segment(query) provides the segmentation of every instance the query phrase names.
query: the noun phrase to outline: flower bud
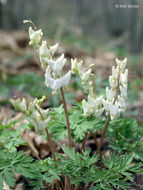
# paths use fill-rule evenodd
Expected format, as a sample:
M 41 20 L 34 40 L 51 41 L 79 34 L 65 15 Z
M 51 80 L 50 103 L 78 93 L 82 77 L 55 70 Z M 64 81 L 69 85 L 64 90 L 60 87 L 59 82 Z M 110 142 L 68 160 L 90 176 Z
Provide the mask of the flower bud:
M 37 49 L 39 46 L 39 44 L 43 35 L 43 33 L 41 29 L 36 31 L 32 29 L 31 25 L 29 28 L 29 34 L 30 40 L 29 45 L 30 45 Z

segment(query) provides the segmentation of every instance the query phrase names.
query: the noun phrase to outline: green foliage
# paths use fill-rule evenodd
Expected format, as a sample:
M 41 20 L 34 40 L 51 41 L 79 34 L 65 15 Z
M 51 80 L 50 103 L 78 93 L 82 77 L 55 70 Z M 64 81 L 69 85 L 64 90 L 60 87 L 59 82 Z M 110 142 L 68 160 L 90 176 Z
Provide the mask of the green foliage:
M 20 91 L 24 91 L 29 93 L 30 95 L 34 97 L 39 97 L 37 98 L 41 97 L 41 96 L 46 94 L 47 96 L 48 90 L 44 84 L 43 77 L 38 74 L 33 72 L 28 72 L 30 73 L 23 73 L 19 75 L 15 76 L 9 76 L 8 81 L 7 79 L 7 84 L 14 87 Z
M 34 190 L 41 189 L 39 188 L 44 188 L 43 182 L 46 182 L 47 184 L 52 183 L 54 179 L 60 180 L 60 171 L 57 167 L 57 165 L 56 161 L 49 157 L 50 158 L 44 159 L 46 160 L 41 160 L 36 162 L 35 165 L 37 172 L 37 174 L 33 183 L 31 184 L 34 188 Z
M 16 174 L 21 174 L 26 177 L 29 178 L 34 178 L 35 176 L 34 166 L 32 164 L 33 159 L 26 154 L 25 155 L 22 151 L 20 152 L 11 152 L 3 150 L 0 150 L 0 185 L 0 189 L 2 189 L 3 185 L 3 181 L 4 181 L 11 187 L 13 187 L 15 183 L 14 172 L 18 173 Z
M 101 129 L 104 127 L 104 121 L 100 120 L 98 120 L 92 117 L 90 118 L 85 118 L 83 115 L 82 110 L 78 109 L 80 108 L 78 105 L 78 108 L 73 109 L 69 111 L 70 128 L 71 128 L 72 137 L 75 142 L 81 142 L 85 136 L 85 135 L 89 130 L 93 132 L 96 130 Z M 60 108 L 54 108 L 52 112 L 51 113 L 51 121 L 49 125 L 49 129 L 51 132 L 53 137 L 56 141 L 61 140 L 63 140 L 66 136 L 67 138 L 67 130 L 65 116 L 64 110 L 62 106 L 58 107 Z
M 57 156 L 60 160 L 60 162 L 58 164 L 60 170 L 62 174 L 62 175 L 67 176 L 70 178 L 71 183 L 76 185 L 79 183 L 83 182 L 87 182 L 91 180 L 91 174 L 94 170 L 95 166 L 93 164 L 97 162 L 98 160 L 98 155 L 93 155 L 95 156 L 90 157 L 90 150 L 86 150 L 81 153 L 75 152 L 75 150 L 71 148 L 70 150 L 68 147 L 63 147 L 63 150 L 66 156 L 65 156 L 58 154 Z
M 138 131 L 138 127 L 137 122 L 135 119 L 128 118 L 130 119 L 121 119 L 113 121 L 111 121 L 109 131 L 107 134 L 107 136 L 109 143 L 110 147 L 120 153 L 131 152 L 133 152 L 135 155 L 135 159 L 143 161 L 143 141 L 140 139 L 142 138 Z
M 17 150 L 15 149 L 21 145 L 25 145 L 28 143 L 22 138 L 21 133 L 21 127 L 17 128 L 19 129 L 14 129 L 13 126 L 17 121 L 18 120 L 14 121 L 13 121 L 8 124 L 7 124 L 5 120 L 3 120 L 3 121 L 0 125 L 0 144 L 3 148 L 4 149 L 5 149 L 11 152 Z
M 133 181 L 133 177 L 132 174 L 135 173 L 139 173 L 143 174 L 143 165 L 142 163 L 134 164 L 132 163 L 134 158 L 134 154 L 130 154 L 128 155 L 126 154 L 121 156 L 119 155 L 114 154 L 110 154 L 110 156 L 106 157 L 105 156 L 103 160 L 104 166 L 103 168 L 98 167 L 98 155 L 96 155 L 90 156 L 90 150 L 86 150 L 81 153 L 75 152 L 73 148 L 69 149 L 68 147 L 63 147 L 63 150 L 66 156 L 57 154 L 59 155 L 56 156 L 61 160 L 58 164 L 59 170 L 61 171 L 62 175 L 67 176 L 69 177 L 72 184 L 76 185 L 80 183 L 83 184 L 87 184 L 85 183 L 91 182 L 94 187 L 93 189 L 95 189 L 100 190 L 98 189 L 104 190 L 109 189 L 109 190 L 121 188 L 127 190 L 130 185 L 129 181 Z

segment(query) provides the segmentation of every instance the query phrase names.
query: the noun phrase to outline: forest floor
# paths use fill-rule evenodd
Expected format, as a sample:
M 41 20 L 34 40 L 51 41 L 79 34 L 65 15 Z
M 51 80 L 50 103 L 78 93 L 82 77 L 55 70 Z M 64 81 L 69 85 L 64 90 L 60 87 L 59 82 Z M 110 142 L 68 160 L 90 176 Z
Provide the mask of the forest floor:
M 6 117 L 8 122 L 18 119 L 23 117 L 22 114 L 17 114 L 9 103 L 9 99 L 15 96 L 17 97 L 22 96 L 26 97 L 29 99 L 36 97 L 40 98 L 43 94 L 48 96 L 48 101 L 42 106 L 46 107 L 57 106 L 60 104 L 60 99 L 56 97 L 51 96 L 51 92 L 44 84 L 44 73 L 40 67 L 39 60 L 37 55 L 32 48 L 29 47 L 28 42 L 28 37 L 27 32 L 23 31 L 16 31 L 10 32 L 4 31 L 0 31 L 0 37 L 1 41 L 0 46 L 0 122 L 2 122 Z M 65 71 L 70 68 L 70 59 L 76 57 L 83 60 L 84 66 L 86 69 L 89 64 L 94 64 L 93 71 L 96 75 L 96 86 L 99 92 L 105 89 L 108 84 L 108 77 L 111 73 L 111 69 L 114 64 L 115 66 L 115 60 L 116 56 L 114 52 L 108 51 L 105 52 L 101 49 L 96 48 L 93 53 L 92 56 L 88 53 L 71 45 L 67 44 L 61 44 L 56 56 L 61 55 L 59 54 L 64 53 L 68 60 L 67 66 L 65 67 Z M 126 117 L 131 117 L 136 118 L 140 127 L 140 131 L 143 135 L 143 66 L 143 59 L 137 62 L 133 62 L 131 56 L 128 60 L 129 78 L 129 88 L 128 93 L 127 112 L 123 115 Z M 40 151 L 41 159 L 50 154 L 49 149 L 47 149 L 47 144 L 40 139 L 38 135 L 33 132 L 28 134 L 26 131 L 21 131 L 22 135 L 25 140 L 26 138 L 28 142 L 28 146 L 25 151 L 30 153 L 34 158 L 38 151 Z M 68 104 L 70 108 L 74 101 L 81 101 L 85 96 L 82 90 L 81 84 L 78 78 L 73 77 L 71 81 L 71 86 L 66 94 L 67 99 L 69 98 Z M 143 176 L 136 176 L 136 181 L 138 185 L 131 189 L 143 189 Z M 92 139 L 87 140 L 87 146 L 93 147 Z M 23 187 L 18 183 L 14 190 L 22 190 Z M 23 122 L 27 122 L 24 120 L 20 121 L 20 123 L 18 123 L 13 127 L 17 127 Z M 16 180 L 19 181 L 19 175 Z M 105 146 L 107 143 L 105 140 Z

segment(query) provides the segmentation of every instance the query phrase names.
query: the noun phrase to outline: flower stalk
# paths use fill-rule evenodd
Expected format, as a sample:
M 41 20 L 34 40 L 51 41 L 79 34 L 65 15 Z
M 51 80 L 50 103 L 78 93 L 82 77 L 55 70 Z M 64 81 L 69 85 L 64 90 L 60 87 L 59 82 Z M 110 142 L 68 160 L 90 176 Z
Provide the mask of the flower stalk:
M 69 120 L 67 108 L 67 105 L 65 99 L 63 88 L 61 87 L 60 89 L 63 102 L 64 108 L 66 119 L 67 128 L 68 132 L 68 146 L 71 147 L 72 147 L 72 141 L 71 136 L 71 132 Z
M 111 119 L 110 115 L 109 113 L 108 118 L 105 125 L 101 138 L 100 142 L 97 147 L 97 154 L 101 155 L 100 156 L 100 160 L 102 161 L 102 156 L 101 149 L 105 135 L 106 135 L 106 132 Z M 117 82 L 116 92 L 113 102 L 113 106 L 115 104 L 118 96 L 119 87 L 120 81 L 120 66 L 119 68 L 119 72 Z
M 55 153 L 55 147 L 54 142 L 53 142 L 50 134 L 49 133 L 47 128 L 45 128 L 46 134 L 47 134 L 47 138 L 50 148 L 52 155 L 53 159 L 56 160 Z M 39 113 L 41 117 L 41 118 L 44 122 L 44 118 L 40 110 L 36 105 L 35 107 Z

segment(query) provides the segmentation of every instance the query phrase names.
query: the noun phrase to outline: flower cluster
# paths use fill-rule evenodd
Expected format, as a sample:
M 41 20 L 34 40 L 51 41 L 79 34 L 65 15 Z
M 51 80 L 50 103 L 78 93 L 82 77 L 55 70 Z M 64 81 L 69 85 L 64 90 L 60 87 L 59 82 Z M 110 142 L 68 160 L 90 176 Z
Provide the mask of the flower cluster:
M 71 59 L 71 65 L 72 73 L 78 75 L 80 78 L 81 79 L 84 90 L 84 91 L 87 95 L 92 87 L 93 82 L 91 80 L 91 72 L 92 72 L 91 68 L 90 68 L 85 72 L 83 72 L 82 65 L 83 65 L 83 61 L 81 60 L 78 61 L 75 57 L 75 59 Z M 91 66 L 90 64 L 89 68 L 90 66 Z
M 106 87 L 106 101 L 104 98 L 102 101 L 107 115 L 110 114 L 111 120 L 116 119 L 119 117 L 120 113 L 126 109 L 126 103 L 125 101 L 127 97 L 127 89 L 128 73 L 128 69 L 126 69 L 127 59 L 126 57 L 124 60 L 122 60 L 116 59 L 116 65 L 117 63 L 116 69 L 113 65 L 112 70 L 112 74 L 113 75 L 109 76 L 109 81 L 111 88 Z M 120 95 L 118 95 L 118 91 L 120 90 Z
M 40 104 L 44 101 L 46 97 L 44 96 L 43 95 L 42 99 L 38 100 L 37 98 L 32 101 L 30 101 L 29 106 L 27 103 L 25 98 L 11 99 L 10 100 L 11 103 L 17 111 L 20 111 L 24 113 L 28 118 L 31 123 L 34 127 L 36 132 L 39 133 L 40 133 L 46 128 L 48 123 L 50 119 L 49 114 L 49 109 L 45 109 L 45 110 L 40 107 Z
M 72 59 L 71 61 L 72 67 L 72 71 L 73 75 L 74 73 L 80 76 L 84 90 L 84 92 L 88 94 L 87 102 L 85 99 L 82 102 L 83 112 L 84 110 L 84 116 L 87 117 L 92 116 L 92 115 L 96 117 L 96 118 L 100 118 L 104 110 L 103 105 L 102 107 L 102 102 L 103 96 L 97 96 L 94 87 L 94 81 L 92 81 L 91 66 L 93 65 L 90 65 L 88 70 L 85 72 L 83 72 L 82 66 L 83 62 L 76 59 Z
M 58 48 L 58 44 L 52 45 L 54 46 L 49 46 L 46 41 L 42 41 L 43 34 L 42 30 L 33 30 L 31 26 L 29 29 L 30 42 L 29 44 L 33 46 L 37 51 L 39 55 L 40 61 L 43 69 L 45 69 L 45 82 L 46 86 L 50 87 L 55 91 L 60 88 L 68 85 L 71 77 L 71 73 L 76 74 L 80 77 L 85 93 L 88 94 L 87 100 L 83 100 L 82 103 L 84 114 L 86 117 L 94 115 L 97 119 L 101 116 L 104 110 L 106 111 L 106 115 L 110 115 L 111 119 L 117 119 L 122 111 L 126 110 L 126 103 L 125 101 L 127 97 L 127 86 L 128 70 L 126 69 L 127 59 L 121 60 L 116 59 L 116 65 L 117 63 L 116 69 L 113 65 L 112 70 L 112 74 L 109 78 L 110 88 L 106 87 L 106 99 L 104 99 L 102 95 L 98 97 L 96 94 L 95 83 L 92 77 L 91 69 L 92 65 L 85 71 L 83 71 L 83 62 L 76 59 L 71 59 L 71 70 L 64 75 L 62 75 L 62 71 L 66 61 L 64 54 L 60 55 L 59 58 L 55 59 L 54 55 Z M 120 96 L 118 93 L 120 89 Z
M 62 87 L 63 86 L 67 86 L 70 80 L 71 75 L 71 71 L 70 71 L 64 75 L 62 75 L 62 70 L 66 62 L 66 60 L 64 54 L 62 54 L 59 58 L 55 59 L 54 56 L 55 52 L 57 51 L 58 45 L 59 44 L 52 45 L 54 46 L 49 46 L 47 42 L 46 41 L 42 41 L 43 32 L 40 30 L 33 30 L 31 26 L 29 28 L 29 34 L 30 40 L 29 44 L 33 46 L 37 51 L 40 59 L 41 65 L 43 69 L 46 69 L 45 76 L 45 83 L 46 85 L 54 90 L 56 90 Z

